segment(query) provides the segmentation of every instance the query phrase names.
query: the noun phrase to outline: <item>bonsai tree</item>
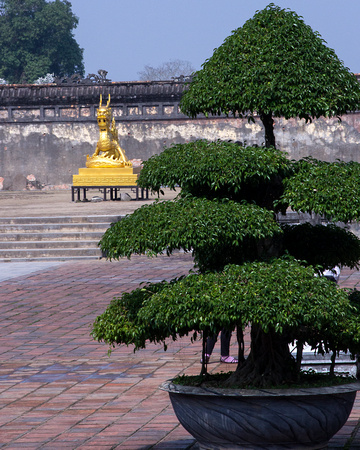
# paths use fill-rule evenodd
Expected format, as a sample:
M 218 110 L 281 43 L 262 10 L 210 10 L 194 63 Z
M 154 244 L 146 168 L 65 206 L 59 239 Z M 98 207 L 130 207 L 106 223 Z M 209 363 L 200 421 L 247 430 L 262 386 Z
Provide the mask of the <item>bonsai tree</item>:
M 314 275 L 339 264 L 357 267 L 360 256 L 360 240 L 354 235 L 340 226 L 309 225 L 283 226 L 276 221 L 276 212 L 290 204 L 301 205 L 301 211 L 316 211 L 339 222 L 360 217 L 359 188 L 360 165 L 353 163 L 323 163 L 312 160 L 290 162 L 282 152 L 273 148 L 240 147 L 237 143 L 197 141 L 186 144 L 178 144 L 151 158 L 146 162 L 139 178 L 139 185 L 158 191 L 162 185 L 181 188 L 181 193 L 174 201 L 158 201 L 140 208 L 107 230 L 100 243 L 102 249 L 113 259 L 134 254 L 158 254 L 165 251 L 170 255 L 176 248 L 193 252 L 197 271 L 177 280 L 152 284 L 138 289 L 112 301 L 109 307 L 93 324 L 93 337 L 111 344 L 134 344 L 136 349 L 145 347 L 148 340 L 165 343 L 166 338 L 200 333 L 205 344 L 206 337 L 223 329 L 242 329 L 251 323 L 251 352 L 247 359 L 240 352 L 238 368 L 230 381 L 239 385 L 266 386 L 297 381 L 301 363 L 290 354 L 288 344 L 297 340 L 300 346 L 306 341 L 320 351 L 357 350 L 360 337 L 358 326 L 358 309 L 351 304 L 346 290 L 339 289 L 335 283 Z M 341 179 L 343 190 L 353 191 L 347 202 L 331 202 L 333 187 L 327 182 L 331 173 L 332 179 Z M 300 187 L 306 181 L 314 188 L 305 198 Z M 205 361 L 202 367 L 202 374 L 207 374 Z M 243 348 L 239 332 L 239 350 Z
M 310 158 L 290 162 L 285 153 L 273 147 L 247 147 L 234 142 L 200 141 L 174 145 L 145 162 L 138 181 L 140 186 L 160 193 L 163 185 L 182 192 L 172 201 L 160 201 L 144 206 L 111 227 L 102 238 L 100 245 L 110 259 L 140 254 L 156 255 L 165 252 L 170 256 L 176 248 L 193 253 L 196 270 L 186 276 L 167 282 L 150 284 L 114 299 L 104 313 L 95 320 L 92 332 L 93 337 L 110 345 L 121 344 L 134 345 L 135 350 L 146 346 L 148 342 L 163 342 L 166 349 L 166 339 L 189 335 L 203 338 L 201 380 L 207 380 L 205 349 L 206 338 L 224 329 L 233 330 L 236 326 L 239 346 L 239 363 L 235 372 L 224 383 L 228 385 L 267 387 L 300 381 L 302 346 L 306 342 L 319 352 L 332 351 L 334 364 L 336 353 L 341 350 L 356 353 L 360 350 L 359 310 L 358 295 L 340 288 L 320 274 L 338 264 L 356 268 L 360 259 L 360 240 L 342 225 L 310 225 L 284 226 L 278 219 L 290 208 L 295 211 L 318 213 L 329 221 L 346 223 L 360 218 L 360 163 L 327 163 Z M 255 16 L 254 26 L 262 20 L 276 28 L 281 17 L 285 17 L 282 23 L 298 23 L 307 28 L 295 14 L 270 6 Z M 242 329 L 251 326 L 251 353 L 245 358 L 243 348 Z M 351 95 L 359 101 L 357 85 L 351 93 L 338 91 L 338 105 L 348 104 Z M 230 111 L 234 104 L 229 95 L 227 107 L 218 98 L 217 107 L 208 112 Z M 200 90 L 201 71 L 190 86 L 184 102 L 189 105 L 193 85 Z M 229 63 L 219 61 L 219 67 L 230 66 L 243 57 L 239 50 Z M 297 355 L 290 354 L 289 343 L 297 343 Z M 267 114 L 276 114 L 270 105 L 262 110 Z M 208 94 L 198 97 L 199 109 Z M 239 99 L 238 90 L 233 97 Z
M 295 13 L 271 4 L 263 10 L 258 12 L 240 28 L 234 31 L 203 65 L 201 70 L 196 73 L 188 91 L 184 95 L 181 102 L 181 110 L 194 118 L 198 113 L 211 114 L 231 114 L 253 120 L 256 112 L 265 126 L 265 146 L 275 146 L 274 125 L 273 117 L 300 117 L 309 122 L 312 118 L 338 116 L 359 108 L 360 87 L 356 79 L 337 57 L 334 51 L 326 46 L 323 39 Z

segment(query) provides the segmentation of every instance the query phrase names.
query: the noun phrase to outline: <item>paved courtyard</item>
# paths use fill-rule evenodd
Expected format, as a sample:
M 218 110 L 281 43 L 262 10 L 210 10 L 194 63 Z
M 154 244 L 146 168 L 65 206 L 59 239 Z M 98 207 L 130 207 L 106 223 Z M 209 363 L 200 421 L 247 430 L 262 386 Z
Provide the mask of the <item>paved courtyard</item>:
M 94 342 L 89 335 L 91 323 L 115 295 L 138 286 L 140 282 L 169 279 L 187 272 L 193 266 L 190 255 L 180 254 L 173 258 L 159 257 L 151 260 L 145 257 L 134 257 L 132 261 L 109 262 L 104 260 L 72 263 L 66 262 L 38 271 L 2 281 L 0 285 L 0 445 L 9 448 L 40 448 L 44 449 L 81 448 L 122 448 L 127 449 L 154 448 L 189 448 L 194 441 L 177 422 L 169 403 L 167 394 L 157 389 L 160 383 L 189 367 L 191 371 L 198 372 L 200 343 L 190 344 L 189 340 L 182 340 L 170 345 L 166 354 L 160 346 L 152 345 L 147 349 L 134 354 L 132 348 L 122 347 L 115 350 L 109 359 L 106 345 Z M 11 271 L 12 263 L 0 265 L 0 272 Z
M 170 258 L 163 256 L 152 259 L 137 256 L 130 261 L 126 259 L 116 262 L 105 261 L 63 262 L 44 269 L 44 263 L 28 262 L 28 269 L 32 264 L 33 272 L 21 274 L 21 266 L 15 277 L 12 269 L 18 263 L 3 263 L 0 267 L 2 278 L 0 285 L 0 448 L 73 449 L 197 449 L 194 439 L 180 426 L 171 408 L 167 394 L 157 389 L 161 382 L 183 372 L 198 373 L 201 348 L 200 342 L 191 343 L 187 337 L 170 344 L 166 353 L 160 345 L 153 345 L 134 354 L 132 348 L 118 347 L 108 358 L 107 346 L 93 341 L 89 335 L 90 325 L 98 314 L 102 312 L 111 299 L 122 292 L 131 290 L 142 282 L 169 279 L 187 272 L 193 266 L 190 255 L 180 253 Z M 360 449 L 359 427 L 360 423 L 360 399 L 358 399 L 348 422 L 332 440 L 329 448 Z M 340 283 L 348 287 L 360 284 L 360 276 L 357 271 L 343 270 Z M 211 364 L 211 370 L 221 367 L 218 362 Z M 233 341 L 231 353 L 236 354 L 236 346 Z M 215 346 L 214 359 L 220 349 Z
M 170 257 L 162 256 L 151 259 L 139 256 L 115 262 L 100 260 L 69 262 L 39 262 L 35 261 L 0 263 L 0 448 L 13 449 L 167 449 L 197 449 L 195 441 L 179 424 L 174 414 L 167 394 L 157 388 L 162 382 L 184 372 L 192 375 L 200 372 L 201 342 L 191 343 L 187 337 L 170 344 L 165 353 L 161 345 L 152 345 L 134 354 L 133 349 L 122 346 L 115 349 L 109 358 L 106 344 L 94 342 L 90 336 L 90 327 L 97 315 L 102 313 L 113 297 L 137 287 L 142 282 L 169 279 L 187 273 L 192 266 L 191 255 L 180 253 Z M 0 193 L 0 217 L 7 217 L 76 214 L 127 214 L 140 206 L 142 202 L 70 203 L 70 192 L 22 193 Z M 360 399 L 359 395 L 348 422 L 331 441 L 329 449 L 360 449 Z M 345 287 L 360 286 L 360 273 L 343 269 L 340 282 Z M 210 370 L 228 370 L 229 366 L 219 365 L 219 345 L 216 345 Z M 236 356 L 237 348 L 233 338 L 231 354 Z

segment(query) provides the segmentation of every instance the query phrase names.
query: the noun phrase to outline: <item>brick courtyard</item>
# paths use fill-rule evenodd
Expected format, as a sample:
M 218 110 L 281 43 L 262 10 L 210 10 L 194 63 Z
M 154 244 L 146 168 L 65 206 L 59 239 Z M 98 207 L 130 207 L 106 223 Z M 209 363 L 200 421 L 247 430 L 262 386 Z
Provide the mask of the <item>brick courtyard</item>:
M 73 449 L 197 449 L 194 440 L 179 424 L 169 403 L 168 394 L 157 389 L 161 382 L 185 371 L 189 374 L 200 372 L 201 342 L 191 343 L 187 337 L 170 344 L 166 353 L 160 345 L 152 345 L 134 354 L 131 347 L 120 346 L 108 358 L 106 345 L 94 342 L 90 336 L 90 326 L 97 315 L 102 312 L 113 297 L 137 287 L 141 282 L 168 279 L 187 273 L 192 266 L 191 256 L 179 253 L 170 258 L 163 256 L 152 259 L 137 256 L 130 261 L 125 259 L 118 262 L 103 261 L 65 262 L 46 269 L 1 281 L 0 286 L 0 448 Z M 332 440 L 329 448 L 360 449 L 358 431 L 360 420 L 360 399 L 358 399 L 348 422 Z M 344 270 L 340 279 L 343 286 L 352 287 L 360 283 L 360 274 L 356 271 Z M 2 263 L 0 271 L 11 271 L 11 263 Z M 216 362 L 209 365 L 211 370 L 224 366 Z M 233 338 L 231 354 L 236 355 L 237 349 Z M 216 360 L 219 351 L 218 344 L 213 355 Z

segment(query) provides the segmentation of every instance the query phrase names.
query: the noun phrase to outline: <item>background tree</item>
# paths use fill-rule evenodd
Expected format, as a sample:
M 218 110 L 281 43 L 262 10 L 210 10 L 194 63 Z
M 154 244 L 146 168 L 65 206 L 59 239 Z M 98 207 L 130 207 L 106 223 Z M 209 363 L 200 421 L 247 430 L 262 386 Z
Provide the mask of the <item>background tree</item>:
M 69 76 L 75 73 L 84 74 L 83 51 L 76 42 L 72 31 L 78 25 L 78 18 L 72 13 L 70 1 L 64 0 L 57 0 L 48 3 L 44 0 L 0 0 L 0 77 L 4 78 L 10 83 L 30 83 L 47 73 L 52 73 L 56 76 Z
M 169 80 L 174 77 L 174 78 L 178 77 L 182 75 L 187 76 L 192 74 L 195 70 L 190 62 L 177 59 L 164 63 L 157 67 L 153 67 L 148 65 L 145 66 L 143 71 L 138 72 L 140 79 L 145 81 L 150 80 Z
M 338 116 L 360 107 L 360 86 L 356 79 L 337 57 L 334 51 L 326 46 L 324 40 L 294 12 L 271 5 L 258 12 L 241 27 L 235 30 L 202 66 L 188 90 L 182 98 L 181 107 L 183 112 L 193 117 L 200 113 L 209 114 L 231 114 L 252 119 L 254 114 L 258 114 L 265 128 L 265 146 L 275 145 L 274 126 L 273 117 L 300 117 L 308 121 L 312 118 Z

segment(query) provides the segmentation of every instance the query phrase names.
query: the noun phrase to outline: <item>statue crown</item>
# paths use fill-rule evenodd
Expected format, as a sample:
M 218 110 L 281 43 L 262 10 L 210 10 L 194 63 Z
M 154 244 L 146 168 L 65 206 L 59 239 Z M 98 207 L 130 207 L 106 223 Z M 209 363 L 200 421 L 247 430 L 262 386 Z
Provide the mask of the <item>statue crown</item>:
M 110 120 L 112 115 L 111 108 L 109 108 L 110 100 L 110 95 L 109 93 L 107 104 L 106 106 L 102 106 L 102 94 L 100 94 L 100 100 L 99 107 L 97 110 L 97 117 L 100 118 L 104 118 L 108 120 Z

